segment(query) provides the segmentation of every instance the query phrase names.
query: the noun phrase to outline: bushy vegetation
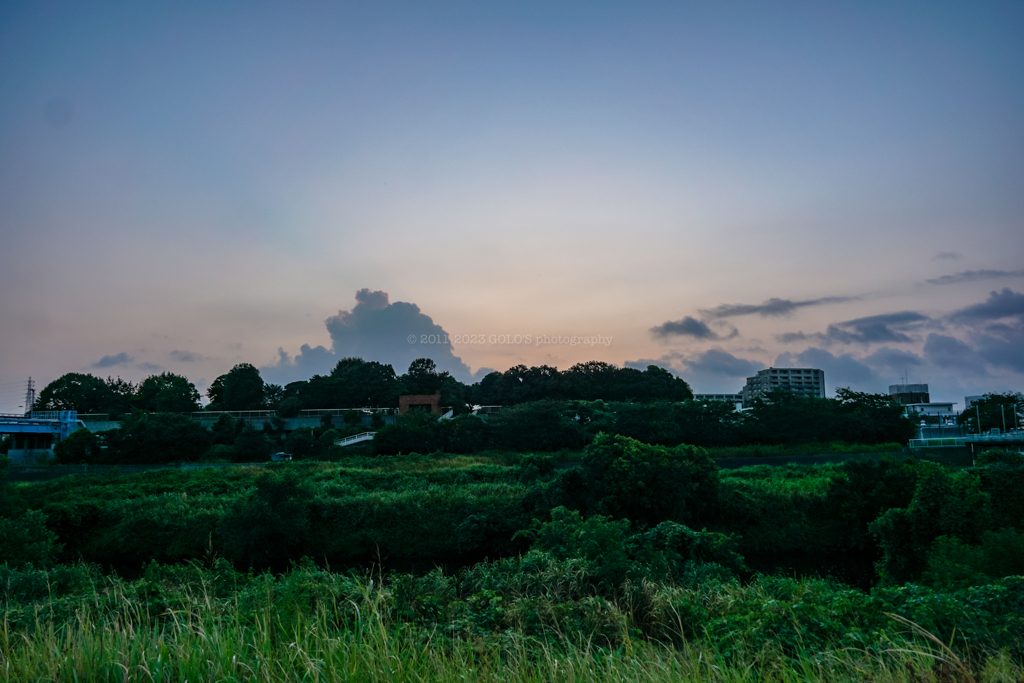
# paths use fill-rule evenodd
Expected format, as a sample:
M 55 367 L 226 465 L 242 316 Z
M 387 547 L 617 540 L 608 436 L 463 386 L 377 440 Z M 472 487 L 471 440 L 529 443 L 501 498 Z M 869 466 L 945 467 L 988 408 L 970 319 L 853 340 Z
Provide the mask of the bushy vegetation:
M 570 516 L 568 527 L 541 528 L 535 547 L 521 557 L 477 564 L 453 575 L 437 569 L 423 574 L 336 573 L 304 560 L 283 574 L 241 574 L 223 560 L 177 566 L 149 563 L 136 579 L 126 580 L 84 564 L 59 566 L 48 570 L 0 568 L 1 680 L 197 680 L 642 680 L 747 681 L 755 670 L 757 680 L 935 680 L 939 681 L 1014 680 L 1021 675 L 1024 581 L 1020 576 L 947 594 L 914 585 L 865 593 L 821 580 L 763 577 L 740 583 L 726 567 L 703 560 L 701 547 L 662 580 L 643 576 L 650 553 L 586 556 L 588 543 L 614 549 L 625 545 L 603 519 L 583 522 Z M 623 562 L 625 581 L 610 584 L 617 562 Z
M 959 680 L 1019 675 L 1024 657 L 1024 503 L 1024 456 L 999 450 L 981 455 L 973 467 L 956 470 L 928 462 L 884 456 L 829 465 L 759 466 L 721 472 L 701 446 L 645 442 L 617 432 L 620 405 L 631 430 L 642 425 L 632 405 L 583 401 L 517 405 L 490 423 L 469 415 L 442 421 L 420 413 L 379 434 L 398 453 L 427 441 L 433 453 L 348 455 L 330 463 L 313 458 L 340 433 L 331 425 L 284 436 L 272 423 L 264 433 L 224 415 L 210 431 L 179 415 L 141 412 L 130 417 L 115 437 L 84 435 L 64 442 L 69 453 L 157 453 L 165 459 L 187 447 L 196 459 L 216 448 L 239 457 L 285 441 L 310 460 L 221 470 L 159 470 L 141 474 L 73 476 L 35 484 L 0 485 L 0 680 L 124 678 L 124 667 L 143 678 L 331 679 L 364 665 L 366 678 L 458 678 L 466 665 L 497 679 L 518 675 L 559 679 L 568 660 L 587 678 L 636 675 L 740 681 L 756 667 L 760 679 Z M 553 416 L 538 432 L 546 442 L 583 451 L 570 467 L 550 452 L 480 454 L 497 434 L 517 434 L 542 415 Z M 398 652 L 419 669 L 380 668 Z M 913 651 L 940 658 L 929 674 Z M 454 443 L 475 444 L 466 455 L 449 455 Z
M 593 441 L 598 434 L 609 433 L 629 437 L 645 443 L 672 447 L 687 444 L 715 448 L 718 456 L 750 453 L 754 455 L 843 452 L 893 451 L 913 435 L 914 425 L 902 415 L 902 409 L 886 397 L 840 390 L 837 399 L 804 398 L 780 391 L 756 401 L 750 409 L 739 414 L 726 402 L 698 401 L 639 403 L 595 401 L 545 400 L 523 403 L 506 408 L 484 421 L 470 414 L 441 422 L 415 413 L 379 430 L 374 445 L 377 454 L 444 451 L 450 453 L 475 453 L 490 449 L 537 452 L 578 449 Z

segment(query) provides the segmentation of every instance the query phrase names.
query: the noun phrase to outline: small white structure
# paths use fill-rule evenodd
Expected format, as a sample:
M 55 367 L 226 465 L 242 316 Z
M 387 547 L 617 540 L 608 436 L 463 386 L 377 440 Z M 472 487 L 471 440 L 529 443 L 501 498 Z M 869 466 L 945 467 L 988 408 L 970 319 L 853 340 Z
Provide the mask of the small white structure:
M 952 409 L 955 403 L 951 402 L 930 402 L 926 403 L 916 403 L 906 404 L 905 407 L 907 414 L 916 413 L 920 415 L 931 416 L 946 417 L 955 416 L 956 412 Z

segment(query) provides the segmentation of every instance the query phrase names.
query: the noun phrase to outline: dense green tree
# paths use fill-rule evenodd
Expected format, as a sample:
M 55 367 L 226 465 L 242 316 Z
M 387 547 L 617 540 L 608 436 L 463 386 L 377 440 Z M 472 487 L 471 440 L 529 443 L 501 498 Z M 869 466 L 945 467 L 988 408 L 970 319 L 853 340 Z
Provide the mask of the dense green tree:
M 374 453 L 381 455 L 393 455 L 403 453 L 429 453 L 441 448 L 439 429 L 437 419 L 428 413 L 421 411 L 411 411 L 397 420 L 394 424 L 387 425 L 378 430 L 373 442 Z
M 50 383 L 40 392 L 34 405 L 34 410 L 47 411 L 74 410 L 84 414 L 91 413 L 119 413 L 127 410 L 130 393 L 133 389 L 131 384 L 118 379 L 109 379 L 105 381 L 90 374 L 68 373 Z
M 210 430 L 214 445 L 232 445 L 240 433 L 247 423 L 244 419 L 236 419 L 227 414 L 221 414 Z
M 839 440 L 834 429 L 835 403 L 827 399 L 800 396 L 786 390 L 776 390 L 754 399 L 743 415 L 742 432 L 744 442 L 767 444 L 800 443 L 826 443 Z
M 398 397 L 405 392 L 404 386 L 393 370 L 392 366 L 374 362 L 367 362 L 357 358 L 346 358 L 339 361 L 328 376 L 315 375 L 303 386 L 297 390 L 304 409 L 354 408 L 371 407 L 398 407 Z
M 954 537 L 965 544 L 972 545 L 978 544 L 983 533 L 992 527 L 991 497 L 983 488 L 979 473 L 972 471 L 953 472 L 934 465 L 922 467 L 912 500 L 906 508 L 890 508 L 869 526 L 884 555 L 877 566 L 883 578 L 890 583 L 901 583 L 918 578 L 927 566 L 927 554 L 934 541 L 941 536 Z
M 913 421 L 903 415 L 904 408 L 895 401 L 891 396 L 859 392 L 844 388 L 836 388 L 836 408 L 835 430 L 838 440 L 853 443 L 903 443 L 914 437 L 916 429 Z
M 670 448 L 645 444 L 625 436 L 599 434 L 585 452 L 581 467 L 588 498 L 588 511 L 618 518 L 624 517 L 644 526 L 652 526 L 667 520 L 685 523 L 707 523 L 718 510 L 718 469 L 703 449 L 684 445 Z
M 157 375 L 153 375 L 145 379 L 139 386 L 132 400 L 133 407 L 143 410 L 154 412 L 181 413 L 190 413 L 201 409 L 199 393 L 191 382 L 184 376 L 167 372 Z
M 939 536 L 928 551 L 927 566 L 922 575 L 923 582 L 943 591 L 953 591 L 980 584 L 988 584 L 1005 577 L 1024 575 L 1024 533 L 1014 528 L 1004 528 L 997 531 L 985 531 L 977 545 L 970 545 L 953 536 Z
M 208 430 L 184 415 L 169 413 L 136 413 L 124 418 L 117 429 L 101 433 L 106 447 L 104 458 L 108 462 L 142 464 L 194 461 L 200 459 L 212 443 L 212 436 Z
M 1024 394 L 1017 392 L 1008 392 L 1001 394 L 989 393 L 961 413 L 958 417 L 958 424 L 967 426 L 969 432 L 975 434 L 996 429 L 1009 431 L 1018 428 L 1024 428 Z
M 258 430 L 246 421 L 240 421 L 243 425 L 233 444 L 236 462 L 264 462 L 269 461 L 276 445 L 267 434 Z
M 342 388 L 341 394 L 346 403 L 339 407 L 382 407 L 397 406 L 398 397 L 405 389 L 391 366 L 371 361 L 345 364 L 342 360 L 331 373 L 331 377 L 339 382 Z
M 246 363 L 236 365 L 227 373 L 216 378 L 207 391 L 207 395 L 210 400 L 208 410 L 227 410 L 234 411 L 259 410 L 265 407 L 265 385 L 256 366 Z
M 285 392 L 283 387 L 277 384 L 266 384 L 264 388 L 264 408 L 271 410 L 276 410 L 281 402 L 286 398 Z
M 401 377 L 406 393 L 417 395 L 427 395 L 439 393 L 446 378 L 450 376 L 448 372 L 438 372 L 433 360 L 426 358 L 421 358 L 412 361 L 406 374 Z
M 8 481 L 8 473 L 10 461 L 5 452 L 0 455 L 0 516 L 3 516 L 6 512 Z
M 78 429 L 54 446 L 54 455 L 61 464 L 72 464 L 96 462 L 102 457 L 102 453 L 99 441 L 95 435 L 87 429 Z
M 680 442 L 705 447 L 727 446 L 739 444 L 742 439 L 740 428 L 744 416 L 736 408 L 734 403 L 725 401 L 687 400 L 674 406 L 674 414 L 679 426 Z
M 580 424 L 575 411 L 569 403 L 551 400 L 525 403 L 506 408 L 489 418 L 488 424 L 493 428 L 495 442 L 499 447 L 526 452 L 581 448 L 587 442 L 587 434 L 584 427 Z
M 31 563 L 37 567 L 53 564 L 63 545 L 59 543 L 56 535 L 46 527 L 47 517 L 41 510 L 29 510 L 17 517 L 0 517 L 0 567 L 4 564 L 15 567 Z
M 680 401 L 692 398 L 692 392 L 688 384 L 665 370 L 653 365 L 642 371 L 630 368 L 620 368 L 601 361 L 591 361 L 575 365 L 563 373 L 556 368 L 544 365 L 536 367 L 515 366 L 502 373 L 495 372 L 487 374 L 478 384 L 466 388 L 466 400 L 479 405 L 506 405 L 542 400 L 559 399 L 621 401 Z
M 109 390 L 111 396 L 106 411 L 114 419 L 122 414 L 131 411 L 132 402 L 138 387 L 130 382 L 121 379 L 120 377 L 112 378 L 108 376 L 105 382 Z
M 285 439 L 284 446 L 285 452 L 289 453 L 296 460 L 310 459 L 316 455 L 318 443 L 313 433 L 313 430 L 308 428 L 300 428 L 289 433 Z
M 845 462 L 840 468 L 845 476 L 832 480 L 827 495 L 828 510 L 842 528 L 840 535 L 848 549 L 861 551 L 874 546 L 868 527 L 882 514 L 890 509 L 907 507 L 912 501 L 921 469 L 917 460 L 911 459 L 896 460 L 888 456 L 878 460 L 862 459 Z
M 282 418 L 291 418 L 299 416 L 303 407 L 301 399 L 295 396 L 291 396 L 283 399 L 276 405 L 276 415 Z
M 617 403 L 613 405 L 615 419 L 614 424 L 614 432 L 649 444 L 675 446 L 682 442 L 682 431 L 680 422 L 677 418 L 677 410 L 674 404 L 662 401 L 647 403 Z M 689 443 L 701 443 L 695 441 Z
M 257 478 L 255 488 L 236 503 L 219 525 L 218 536 L 222 539 L 225 555 L 240 566 L 282 568 L 304 553 L 310 528 L 308 508 L 311 496 L 300 484 L 296 472 L 268 472 Z

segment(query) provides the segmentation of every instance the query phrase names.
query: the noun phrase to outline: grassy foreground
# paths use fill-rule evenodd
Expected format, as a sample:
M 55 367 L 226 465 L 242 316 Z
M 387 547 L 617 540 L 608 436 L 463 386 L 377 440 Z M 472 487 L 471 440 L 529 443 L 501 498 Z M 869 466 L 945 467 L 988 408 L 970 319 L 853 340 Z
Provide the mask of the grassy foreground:
M 621 653 L 605 653 L 586 643 L 566 651 L 536 651 L 517 646 L 513 639 L 503 647 L 470 641 L 433 642 L 429 632 L 393 633 L 371 614 L 356 630 L 332 630 L 324 617 L 300 621 L 286 634 L 271 623 L 245 628 L 205 621 L 199 614 L 178 614 L 173 625 L 161 627 L 128 619 L 99 630 L 86 619 L 59 629 L 52 625 L 23 640 L 4 631 L 3 654 L 0 658 L 0 681 L 44 681 L 468 681 L 870 681 L 1020 681 L 1022 672 L 1003 657 L 989 660 L 977 679 L 959 660 L 942 657 L 941 650 L 893 651 L 880 657 L 845 651 L 825 660 L 804 659 L 788 663 L 769 652 L 751 653 L 741 661 L 721 663 L 712 648 L 704 644 L 672 648 L 638 642 Z
M 628 627 L 611 639 L 562 633 L 556 619 L 547 637 L 525 636 L 518 628 L 484 632 L 407 620 L 396 610 L 398 586 L 386 578 L 317 574 L 334 587 L 318 596 L 290 591 L 286 580 L 265 575 L 245 577 L 242 587 L 226 586 L 213 571 L 191 571 L 194 581 L 161 586 L 150 577 L 130 583 L 82 566 L 49 572 L 8 573 L 5 595 L 22 599 L 4 603 L 0 631 L 0 682 L 34 681 L 471 681 L 855 681 L 1016 682 L 1024 679 L 1024 669 L 1006 653 L 990 653 L 968 662 L 909 621 L 894 616 L 894 636 L 867 648 L 843 647 L 786 654 L 768 644 L 758 648 L 696 636 L 667 643 L 651 641 Z

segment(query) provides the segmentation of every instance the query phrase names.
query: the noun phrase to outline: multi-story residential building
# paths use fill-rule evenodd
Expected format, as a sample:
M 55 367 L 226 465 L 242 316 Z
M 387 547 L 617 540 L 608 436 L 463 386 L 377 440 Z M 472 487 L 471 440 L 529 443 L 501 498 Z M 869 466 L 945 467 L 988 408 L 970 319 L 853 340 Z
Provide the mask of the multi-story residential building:
M 788 391 L 799 396 L 818 398 L 825 398 L 825 388 L 824 373 L 821 369 L 799 368 L 770 368 L 760 371 L 753 377 L 748 377 L 741 393 L 744 408 L 748 407 L 754 399 L 779 389 Z

